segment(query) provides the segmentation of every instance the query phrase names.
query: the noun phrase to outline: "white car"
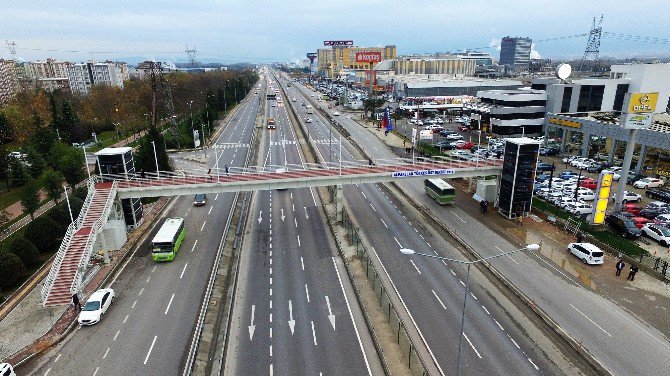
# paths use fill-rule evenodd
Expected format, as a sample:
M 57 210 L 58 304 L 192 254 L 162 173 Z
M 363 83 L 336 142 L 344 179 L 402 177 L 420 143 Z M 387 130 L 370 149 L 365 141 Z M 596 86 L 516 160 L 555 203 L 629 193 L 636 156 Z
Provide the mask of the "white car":
M 664 182 L 663 180 L 655 178 L 652 178 L 648 177 L 634 182 L 633 187 L 643 189 L 659 187 L 663 186 Z
M 307 118 L 303 121 L 305 121 L 305 123 L 312 123 L 312 119 L 311 118 Z
M 458 134 L 448 134 L 446 137 L 446 139 L 451 140 L 462 140 L 463 138 L 464 137 Z
M 612 169 L 603 170 L 602 172 L 605 173 L 612 173 L 613 175 L 613 179 L 614 181 L 618 181 L 620 178 L 620 174 L 612 168 Z
M 646 205 L 647 210 L 648 209 L 670 209 L 670 204 L 660 201 L 654 201 Z
M 566 209 L 569 212 L 575 215 L 579 215 L 590 214 L 592 211 L 593 206 L 589 204 L 582 202 L 577 202 L 567 206 Z
M 596 246 L 590 243 L 570 243 L 568 246 L 568 251 L 582 260 L 585 264 L 604 264 L 604 252 Z
M 627 191 L 624 191 L 624 194 L 622 202 L 624 203 L 631 202 L 641 202 L 642 196 L 636 193 Z M 616 197 L 616 194 L 612 194 L 612 201 L 615 201 Z
M 338 116 L 341 114 L 337 111 L 336 110 L 333 114 L 333 116 Z
M 646 236 L 658 242 L 662 246 L 666 247 L 670 246 L 670 229 L 660 225 L 648 223 L 641 228 L 642 235 Z
M 587 201 L 591 201 L 595 200 L 595 194 L 592 190 L 591 192 L 578 192 L 577 198 L 579 199 L 577 200 Z
M 660 214 L 654 218 L 654 223 L 657 224 L 666 225 L 670 224 L 670 214 Z
M 115 296 L 114 290 L 110 288 L 106 289 L 99 289 L 90 296 L 79 315 L 78 322 L 81 325 L 92 325 L 98 323 L 113 301 Z

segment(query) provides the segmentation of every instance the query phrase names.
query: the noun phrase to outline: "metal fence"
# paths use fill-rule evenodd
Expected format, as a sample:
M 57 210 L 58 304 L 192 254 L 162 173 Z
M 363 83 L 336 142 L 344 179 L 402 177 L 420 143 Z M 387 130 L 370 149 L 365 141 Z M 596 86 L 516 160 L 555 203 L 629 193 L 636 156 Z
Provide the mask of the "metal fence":
M 382 307 L 387 321 L 394 332 L 396 342 L 400 347 L 407 361 L 407 365 L 414 375 L 428 375 L 427 368 L 417 352 L 417 347 L 409 335 L 406 325 L 398 313 L 398 309 L 392 301 L 387 290 L 384 286 L 380 278 L 380 274 L 371 260 L 368 250 L 361 240 L 358 230 L 350 218 L 348 212 L 344 210 L 342 223 L 347 232 L 348 241 L 355 247 L 357 256 L 365 267 L 366 276 L 371 284 L 379 302 L 380 307 Z

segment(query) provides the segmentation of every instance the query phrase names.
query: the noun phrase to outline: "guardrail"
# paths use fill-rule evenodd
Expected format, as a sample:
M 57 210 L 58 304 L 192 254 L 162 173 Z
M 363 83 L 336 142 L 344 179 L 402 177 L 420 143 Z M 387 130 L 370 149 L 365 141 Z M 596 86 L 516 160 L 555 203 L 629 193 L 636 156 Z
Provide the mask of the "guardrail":
M 347 211 L 343 208 L 343 225 L 347 231 L 351 243 L 356 249 L 356 254 L 365 266 L 366 272 L 366 276 L 371 284 L 379 301 L 380 306 L 385 308 L 384 311 L 386 319 L 390 326 L 394 331 L 396 342 L 399 346 L 407 359 L 407 365 L 414 375 L 428 375 L 429 373 L 425 363 L 418 353 L 417 348 L 409 334 L 407 326 L 401 317 L 388 292 L 379 278 L 380 273 L 376 269 L 375 265 L 370 259 L 370 254 L 366 246 L 362 241 L 357 229 L 351 220 Z

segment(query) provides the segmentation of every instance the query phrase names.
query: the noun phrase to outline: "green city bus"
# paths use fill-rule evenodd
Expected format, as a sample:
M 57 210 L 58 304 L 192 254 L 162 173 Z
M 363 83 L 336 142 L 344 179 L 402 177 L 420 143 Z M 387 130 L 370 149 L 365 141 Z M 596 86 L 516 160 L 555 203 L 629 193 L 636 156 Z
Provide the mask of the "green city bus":
M 151 244 L 152 250 L 152 257 L 153 261 L 172 261 L 177 253 L 184 238 L 185 235 L 184 218 L 168 218 L 159 230 L 153 239 Z
M 452 186 L 441 179 L 425 179 L 424 184 L 426 193 L 437 202 L 442 205 L 451 204 L 455 201 L 455 190 Z

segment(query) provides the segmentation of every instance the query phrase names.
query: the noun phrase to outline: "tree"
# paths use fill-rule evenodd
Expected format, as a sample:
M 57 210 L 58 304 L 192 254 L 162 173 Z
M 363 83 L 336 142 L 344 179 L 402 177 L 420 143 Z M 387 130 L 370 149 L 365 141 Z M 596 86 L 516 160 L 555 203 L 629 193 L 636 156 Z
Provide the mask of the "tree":
M 363 101 L 364 107 L 364 111 L 365 113 L 370 112 L 370 113 L 371 118 L 374 114 L 376 109 L 382 106 L 385 102 L 385 100 L 383 99 L 369 98 L 371 99 L 366 99 Z
M 33 114 L 33 124 L 32 133 L 29 139 L 29 144 L 46 159 L 53 146 L 56 141 L 56 132 L 49 128 L 50 127 L 43 126 L 40 116 L 35 111 Z
M 59 143 L 55 143 L 51 151 L 51 155 L 52 167 L 56 170 L 62 173 L 66 181 L 69 185 L 73 186 L 80 182 L 85 178 L 86 174 L 84 170 L 84 160 L 83 151 L 79 149 Z
M 156 171 L 156 163 L 153 150 L 154 150 L 154 145 L 152 145 L 152 141 L 154 142 L 156 150 L 156 156 L 158 160 L 158 164 L 161 171 L 171 171 L 172 169 L 169 158 L 164 146 L 163 135 L 154 127 L 150 127 L 148 132 L 142 140 L 141 140 L 139 148 L 134 158 L 136 165 L 136 169 L 147 171 Z
M 13 285 L 26 273 L 26 269 L 20 258 L 11 252 L 0 252 L 0 270 L 3 270 L 0 274 L 0 288 L 5 288 Z
M 44 178 L 45 189 L 49 198 L 54 201 L 55 204 L 58 204 L 58 200 L 63 192 L 62 184 L 63 180 L 63 176 L 59 171 L 50 170 L 45 173 Z
M 4 113 L 0 113 L 0 144 L 6 144 L 13 141 L 14 139 L 13 131 L 12 127 Z
M 8 150 L 4 146 L 0 146 L 0 180 L 4 180 L 5 184 L 5 188 L 8 189 L 9 187 L 9 179 L 11 174 L 10 163 L 10 158 L 8 155 Z
M 17 187 L 25 185 L 29 180 L 30 182 L 30 177 L 24 164 L 19 158 L 10 157 L 9 168 L 10 166 L 12 185 Z
M 71 103 L 68 101 L 63 101 L 62 103 L 60 119 L 60 124 L 62 129 L 60 131 L 61 137 L 66 140 L 70 141 L 73 133 L 75 129 L 75 125 L 80 122 L 73 108 Z
M 26 267 L 30 267 L 39 264 L 39 252 L 35 245 L 27 239 L 21 237 L 16 239 L 11 243 L 10 248 L 11 253 L 12 253 L 19 257 L 23 263 Z
M 26 160 L 28 166 L 27 169 L 30 175 L 34 178 L 38 178 L 46 167 L 46 163 L 44 159 L 34 148 L 28 146 L 23 149 L 27 155 Z
M 32 242 L 37 248 L 40 253 L 50 252 L 56 248 L 60 243 L 63 234 L 53 231 L 59 226 L 52 219 L 47 216 L 41 216 L 30 222 L 25 228 L 24 237 Z
M 21 190 L 20 195 L 20 201 L 24 211 L 28 212 L 31 218 L 31 220 L 34 219 L 34 213 L 38 210 L 40 202 L 38 194 L 38 190 L 35 184 L 28 184 Z

